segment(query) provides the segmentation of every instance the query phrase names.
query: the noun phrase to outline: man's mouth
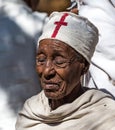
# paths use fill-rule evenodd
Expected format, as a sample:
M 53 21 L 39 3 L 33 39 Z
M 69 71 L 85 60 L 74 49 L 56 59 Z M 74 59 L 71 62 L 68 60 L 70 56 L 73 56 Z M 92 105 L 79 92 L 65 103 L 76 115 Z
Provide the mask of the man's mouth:
M 47 83 L 44 82 L 42 83 L 43 87 L 44 90 L 49 92 L 52 91 L 57 91 L 59 88 L 59 84 L 57 83 L 49 83 L 51 82 Z

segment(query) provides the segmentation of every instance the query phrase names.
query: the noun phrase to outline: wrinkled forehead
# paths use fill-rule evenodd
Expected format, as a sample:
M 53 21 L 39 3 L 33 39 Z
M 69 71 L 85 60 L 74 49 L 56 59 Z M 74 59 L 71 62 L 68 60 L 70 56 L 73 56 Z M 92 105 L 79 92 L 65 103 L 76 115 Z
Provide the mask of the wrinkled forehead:
M 42 50 L 46 50 L 50 52 L 52 50 L 58 53 L 61 53 L 59 52 L 64 53 L 68 55 L 73 55 L 71 56 L 76 55 L 80 55 L 76 50 L 67 44 L 62 41 L 56 39 L 52 39 L 48 38 L 49 39 L 44 39 L 40 41 L 38 48 L 38 50 L 39 52 L 42 48 Z

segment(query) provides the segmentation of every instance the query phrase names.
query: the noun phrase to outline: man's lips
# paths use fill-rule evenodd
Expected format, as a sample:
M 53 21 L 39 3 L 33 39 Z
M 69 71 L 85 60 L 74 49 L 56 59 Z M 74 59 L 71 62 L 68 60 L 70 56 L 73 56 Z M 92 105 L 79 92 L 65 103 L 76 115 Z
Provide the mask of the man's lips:
M 42 83 L 44 90 L 48 90 L 55 91 L 59 89 L 59 83 L 47 82 L 42 82 Z

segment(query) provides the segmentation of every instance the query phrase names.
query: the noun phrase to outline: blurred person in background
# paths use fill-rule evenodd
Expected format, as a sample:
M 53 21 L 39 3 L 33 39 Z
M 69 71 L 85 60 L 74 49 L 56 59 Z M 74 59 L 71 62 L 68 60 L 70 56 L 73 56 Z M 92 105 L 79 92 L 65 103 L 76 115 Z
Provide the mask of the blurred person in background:
M 78 5 L 79 15 L 82 16 L 87 17 L 91 22 L 95 24 L 99 31 L 99 41 L 96 47 L 96 49 L 93 57 L 92 58 L 92 62 L 90 66 L 88 74 L 86 76 L 85 85 L 90 87 L 97 88 L 107 93 L 109 93 L 115 97 L 115 0 L 103 0 L 99 1 L 95 0 L 76 0 L 79 6 Z
M 35 66 L 35 53 L 36 39 L 40 36 L 42 32 L 42 28 L 48 15 L 49 15 L 49 10 L 40 8 L 40 12 L 36 12 L 34 11 L 39 11 L 39 9 L 42 5 L 42 0 L 0 0 L 0 103 L 0 130 L 14 130 L 17 113 L 20 109 L 25 100 L 40 91 L 39 84 L 38 80 L 36 80 L 37 75 L 34 68 Z M 45 12 L 46 13 L 41 13 L 41 12 Z
M 71 0 L 72 4 L 73 3 L 70 9 L 73 12 L 78 14 L 78 15 L 87 17 L 91 22 L 95 24 L 99 31 L 99 41 L 96 48 L 94 55 L 92 58 L 92 62 L 91 64 L 88 72 L 84 78 L 83 84 L 89 87 L 93 88 L 97 88 L 105 92 L 110 94 L 115 97 L 115 68 L 114 70 L 115 62 L 115 35 L 114 37 L 115 31 L 115 0 L 107 0 L 99 1 L 99 2 L 95 0 Z

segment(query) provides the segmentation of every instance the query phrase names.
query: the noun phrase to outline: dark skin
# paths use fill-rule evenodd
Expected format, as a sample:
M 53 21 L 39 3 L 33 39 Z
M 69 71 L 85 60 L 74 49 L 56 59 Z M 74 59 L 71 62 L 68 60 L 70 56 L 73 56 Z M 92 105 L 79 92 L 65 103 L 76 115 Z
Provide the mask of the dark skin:
M 60 11 L 58 12 L 62 11 L 66 11 L 67 8 L 71 5 L 71 1 L 69 0 L 24 0 L 29 7 L 34 11 L 45 12 L 49 15 L 54 11 Z
M 33 11 L 37 11 L 37 7 L 39 4 L 40 0 L 23 0 Z
M 81 62 L 77 60 L 76 55 L 76 51 L 66 44 L 60 41 L 51 39 L 45 39 L 40 42 L 36 58 L 36 69 L 38 73 L 41 84 L 41 86 L 43 89 L 45 93 L 45 94 L 49 100 L 49 104 L 52 110 L 53 110 L 64 104 L 69 103 L 73 101 L 83 93 L 84 91 L 81 86 L 80 79 L 83 73 L 85 73 L 87 70 L 88 66 L 86 67 L 84 62 Z M 72 61 L 71 63 L 68 61 Z

